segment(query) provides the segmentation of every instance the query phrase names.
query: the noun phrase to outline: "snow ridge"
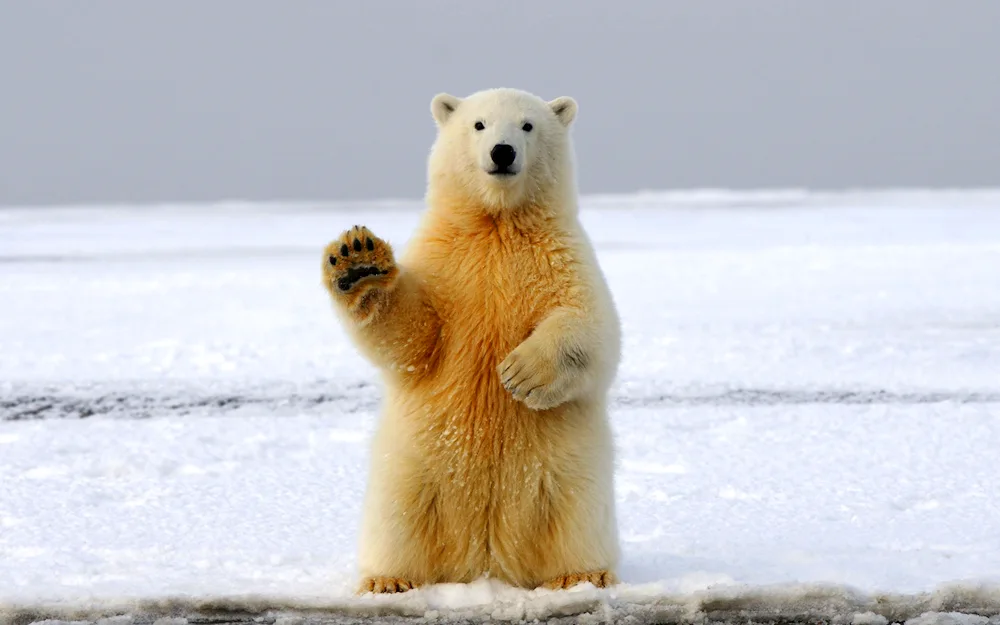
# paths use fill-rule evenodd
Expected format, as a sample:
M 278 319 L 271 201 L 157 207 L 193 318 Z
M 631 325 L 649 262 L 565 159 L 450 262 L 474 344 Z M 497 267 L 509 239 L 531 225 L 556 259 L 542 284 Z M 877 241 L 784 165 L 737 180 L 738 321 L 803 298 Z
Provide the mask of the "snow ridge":
M 921 594 L 863 594 L 849 587 L 832 585 L 724 586 L 684 595 L 665 593 L 654 584 L 598 590 L 588 583 L 561 593 L 545 590 L 524 591 L 485 579 L 468 585 L 443 584 L 394 596 L 370 596 L 335 599 L 320 597 L 298 598 L 269 597 L 257 595 L 204 598 L 177 597 L 0 605 L 0 625 L 26 625 L 43 621 L 121 625 L 158 622 L 167 625 L 169 618 L 179 625 L 196 622 L 231 622 L 293 624 L 365 622 L 369 621 L 438 623 L 496 621 L 514 623 L 537 622 L 609 623 L 613 622 L 703 625 L 710 623 L 832 623 L 856 625 L 885 625 L 892 622 L 913 625 L 983 625 L 1000 623 L 1000 586 L 950 584 Z

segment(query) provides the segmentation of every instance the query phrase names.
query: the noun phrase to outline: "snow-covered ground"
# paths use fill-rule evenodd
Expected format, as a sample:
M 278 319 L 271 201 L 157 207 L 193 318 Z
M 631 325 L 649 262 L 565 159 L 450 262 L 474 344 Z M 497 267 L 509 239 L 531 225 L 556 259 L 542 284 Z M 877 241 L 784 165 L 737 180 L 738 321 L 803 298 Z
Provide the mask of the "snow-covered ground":
M 312 604 L 413 615 L 490 614 L 500 617 L 539 617 L 625 603 L 681 607 L 694 596 L 736 610 L 845 606 L 853 610 L 911 610 L 1000 606 L 1000 462 L 1000 197 L 1000 192 L 807 194 L 798 192 L 654 194 L 584 198 L 582 215 L 614 292 L 625 330 L 623 361 L 613 395 L 613 423 L 620 451 L 616 479 L 625 585 L 612 591 L 520 592 L 483 582 L 466 588 L 443 586 L 378 600 L 354 598 L 355 538 L 379 393 L 375 372 L 349 345 L 319 285 L 320 250 L 343 229 L 362 222 L 398 246 L 405 244 L 421 208 L 416 202 L 2 209 L 0 217 L 0 604 L 25 605 L 54 602 L 81 609 L 106 600 L 187 596 L 192 602 L 238 596 L 289 606 Z M 875 596 L 928 592 L 959 582 L 958 591 L 873 603 Z

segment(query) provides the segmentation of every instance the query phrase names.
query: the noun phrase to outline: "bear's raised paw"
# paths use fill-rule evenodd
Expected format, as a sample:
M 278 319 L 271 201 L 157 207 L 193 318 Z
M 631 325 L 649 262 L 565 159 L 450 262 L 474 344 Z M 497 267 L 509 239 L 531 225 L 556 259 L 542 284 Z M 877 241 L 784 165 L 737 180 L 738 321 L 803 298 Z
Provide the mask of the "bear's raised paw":
M 370 284 L 375 287 L 390 280 L 397 272 L 391 247 L 384 241 L 376 237 L 365 227 L 357 225 L 343 233 L 325 248 L 323 256 L 323 269 L 325 286 L 332 292 L 338 291 L 343 294 L 352 293 L 359 284 Z

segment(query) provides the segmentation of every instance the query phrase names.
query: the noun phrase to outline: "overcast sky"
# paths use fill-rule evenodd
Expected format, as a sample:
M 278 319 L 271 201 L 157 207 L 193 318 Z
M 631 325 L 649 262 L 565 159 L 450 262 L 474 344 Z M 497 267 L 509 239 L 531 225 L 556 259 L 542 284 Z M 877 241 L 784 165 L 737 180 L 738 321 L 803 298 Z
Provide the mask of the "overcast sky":
M 422 197 L 427 154 L 435 132 L 428 103 L 439 90 L 461 95 L 492 86 L 521 87 L 548 99 L 571 94 L 581 107 L 574 129 L 581 192 L 596 193 L 700 187 L 1000 186 L 1000 2 L 952 0 L 676 0 L 419 0 L 197 0 L 52 2 L 0 0 L 0 204 Z

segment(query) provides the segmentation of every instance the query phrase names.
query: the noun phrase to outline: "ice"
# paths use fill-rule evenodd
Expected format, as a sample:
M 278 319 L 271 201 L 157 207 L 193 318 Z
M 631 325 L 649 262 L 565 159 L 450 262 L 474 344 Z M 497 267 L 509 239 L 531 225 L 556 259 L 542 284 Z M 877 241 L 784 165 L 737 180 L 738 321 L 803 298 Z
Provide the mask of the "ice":
M 513 590 L 491 580 L 426 588 L 396 597 L 355 598 L 355 546 L 371 436 L 380 395 L 376 374 L 346 340 L 318 281 L 322 246 L 350 225 L 362 222 L 400 248 L 417 222 L 419 202 L 242 204 L 141 207 L 70 207 L 0 210 L 0 607 L 0 624 L 52 618 L 89 620 L 140 613 L 171 617 L 192 612 L 278 610 L 289 623 L 316 614 L 517 621 L 574 615 L 592 622 L 624 617 L 694 623 L 699 619 L 833 619 L 857 625 L 980 625 L 1000 611 L 1000 191 L 813 193 L 793 190 L 752 193 L 712 191 L 584 198 L 582 216 L 612 287 L 623 322 L 623 361 L 611 398 L 618 455 L 616 484 L 623 552 L 622 585 L 608 591 L 585 586 L 562 592 Z

